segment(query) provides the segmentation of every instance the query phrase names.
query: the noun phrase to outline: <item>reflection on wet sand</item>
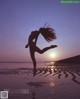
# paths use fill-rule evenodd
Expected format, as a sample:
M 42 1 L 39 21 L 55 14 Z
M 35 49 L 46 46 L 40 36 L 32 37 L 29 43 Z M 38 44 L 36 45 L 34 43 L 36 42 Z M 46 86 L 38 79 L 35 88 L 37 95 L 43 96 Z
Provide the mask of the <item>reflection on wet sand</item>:
M 49 82 L 28 82 L 27 85 L 36 87 L 36 88 L 40 87 L 47 86 L 51 83 Z
M 41 68 L 37 68 L 36 71 L 35 70 L 34 72 L 32 68 L 24 68 L 10 69 L 4 69 L 0 70 L 0 75 L 15 75 L 13 74 L 17 75 L 15 74 L 20 75 L 25 74 L 29 75 L 27 74 L 33 74 L 33 77 L 35 73 L 35 76 L 39 75 L 37 76 L 42 76 L 46 77 L 50 75 L 52 75 L 53 78 L 56 74 L 59 80 L 63 74 L 65 78 L 69 78 L 67 77 L 71 76 L 71 80 L 76 83 L 79 84 L 80 84 L 80 81 L 76 78 L 80 76 L 80 65 L 78 64 L 79 65 L 75 64 L 62 64 L 58 63 L 54 64 L 52 63 L 47 65 L 46 63 L 46 66 Z
M 36 99 L 36 95 L 34 90 L 32 93 L 32 99 Z

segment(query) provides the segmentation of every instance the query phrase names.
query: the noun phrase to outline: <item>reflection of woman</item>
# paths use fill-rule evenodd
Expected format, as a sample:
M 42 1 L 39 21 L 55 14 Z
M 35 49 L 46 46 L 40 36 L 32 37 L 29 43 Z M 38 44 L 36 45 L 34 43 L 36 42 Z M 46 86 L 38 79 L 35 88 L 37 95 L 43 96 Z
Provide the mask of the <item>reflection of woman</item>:
M 37 31 L 36 29 L 36 31 L 32 31 L 29 37 L 28 42 L 28 43 L 25 47 L 25 48 L 29 48 L 27 47 L 29 46 L 31 58 L 33 62 L 34 70 L 36 70 L 36 63 L 35 56 L 35 52 L 37 52 L 41 54 L 42 54 L 46 51 L 52 48 L 54 48 L 58 46 L 56 45 L 52 45 L 48 47 L 46 47 L 43 49 L 42 50 L 36 46 L 36 43 L 39 35 L 41 32 L 41 35 L 45 38 L 46 42 L 47 40 L 48 42 L 54 40 L 52 39 L 56 39 L 56 37 L 53 29 L 51 28 L 47 28 L 49 27 L 45 28 L 41 28 Z

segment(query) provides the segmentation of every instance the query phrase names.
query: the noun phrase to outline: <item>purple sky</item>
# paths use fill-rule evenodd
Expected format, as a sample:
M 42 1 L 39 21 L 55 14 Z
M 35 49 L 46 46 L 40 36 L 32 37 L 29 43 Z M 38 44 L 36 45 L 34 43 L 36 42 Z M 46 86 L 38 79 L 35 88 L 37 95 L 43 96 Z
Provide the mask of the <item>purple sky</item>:
M 68 57 L 73 56 L 80 54 L 80 4 L 62 4 L 61 5 L 60 0 L 0 0 L 0 61 L 18 61 L 22 62 L 27 61 L 31 61 L 30 55 L 29 53 L 29 49 L 26 49 L 24 48 L 28 40 L 28 36 L 29 36 L 31 31 L 38 29 L 43 26 L 47 22 L 51 27 L 55 29 L 57 37 L 58 38 L 54 41 L 50 43 L 46 42 L 42 36 L 39 37 L 37 45 L 42 49 L 43 48 L 52 44 L 57 44 L 58 46 L 57 48 L 49 50 L 42 55 L 36 53 L 36 57 L 37 61 L 56 60 L 57 60 Z M 53 53 L 54 52 L 56 53 L 56 57 L 50 59 L 49 54 Z

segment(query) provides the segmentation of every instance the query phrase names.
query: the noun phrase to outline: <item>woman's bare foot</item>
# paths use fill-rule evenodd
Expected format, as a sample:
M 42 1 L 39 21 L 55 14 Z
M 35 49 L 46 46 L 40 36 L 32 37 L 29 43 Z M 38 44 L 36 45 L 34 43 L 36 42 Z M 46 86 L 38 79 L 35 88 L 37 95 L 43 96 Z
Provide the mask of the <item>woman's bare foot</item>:
M 51 45 L 51 48 L 53 48 L 57 47 L 57 45 Z

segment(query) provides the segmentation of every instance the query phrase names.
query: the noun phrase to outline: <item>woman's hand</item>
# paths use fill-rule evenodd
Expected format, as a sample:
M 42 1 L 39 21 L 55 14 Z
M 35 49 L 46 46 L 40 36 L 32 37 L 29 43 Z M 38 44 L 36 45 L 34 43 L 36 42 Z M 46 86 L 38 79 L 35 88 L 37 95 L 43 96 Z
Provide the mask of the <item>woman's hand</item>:
M 28 48 L 28 44 L 24 47 L 27 48 Z

